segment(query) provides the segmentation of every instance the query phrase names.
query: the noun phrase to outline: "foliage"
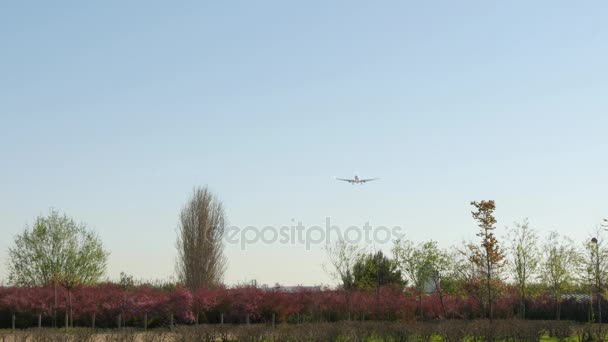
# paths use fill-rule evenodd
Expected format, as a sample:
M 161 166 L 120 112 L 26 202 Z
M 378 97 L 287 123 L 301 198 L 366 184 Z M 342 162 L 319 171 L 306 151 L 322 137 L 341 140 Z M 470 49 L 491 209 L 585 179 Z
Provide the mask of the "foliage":
M 100 240 L 94 232 L 87 229 L 86 225 L 77 223 L 66 215 L 61 215 L 56 211 L 52 210 L 47 216 L 38 216 L 31 228 L 26 228 L 22 234 L 16 237 L 14 246 L 9 248 L 9 258 L 8 267 L 10 284 L 22 286 L 37 286 L 57 282 L 70 289 L 78 284 L 92 284 L 98 281 L 105 271 L 108 254 L 103 248 Z
M 372 254 L 361 255 L 354 265 L 353 268 L 354 283 L 356 288 L 363 289 L 371 289 L 390 284 L 404 284 L 401 272 L 394 261 L 385 256 L 382 251 L 377 251 L 376 253 Z
M 540 261 L 540 254 L 538 250 L 537 243 L 538 238 L 536 232 L 530 228 L 528 220 L 526 219 L 519 223 L 515 223 L 513 227 L 509 229 L 509 234 L 508 238 L 510 245 L 508 250 L 510 259 L 510 270 L 520 297 L 520 317 L 525 319 L 525 301 L 530 281 L 535 275 L 537 267 Z
M 561 301 L 562 297 L 566 291 L 572 288 L 574 277 L 574 271 L 577 265 L 578 255 L 569 238 L 561 238 L 557 232 L 551 232 L 546 242 L 543 247 L 543 260 L 541 264 L 542 271 L 541 276 L 542 281 L 546 284 L 556 304 L 556 319 L 560 320 L 561 310 Z
M 393 251 L 395 261 L 399 268 L 418 292 L 419 302 L 419 313 L 421 317 L 423 316 L 422 303 L 422 297 L 425 292 L 436 292 L 439 296 L 442 305 L 444 317 L 447 313 L 443 301 L 445 292 L 442 287 L 442 280 L 448 278 L 451 272 L 452 264 L 448 253 L 438 248 L 437 243 L 431 240 L 423 243 L 417 246 L 410 241 L 406 240 L 398 240 L 394 242 Z
M 493 200 L 487 201 L 483 200 L 479 202 L 474 201 L 470 203 L 477 210 L 472 212 L 472 216 L 478 223 L 480 230 L 476 235 L 482 239 L 480 246 L 470 245 L 470 249 L 472 253 L 472 260 L 479 268 L 479 270 L 483 276 L 484 285 L 486 292 L 489 318 L 493 319 L 493 307 L 494 297 L 493 280 L 497 278 L 501 267 L 504 265 L 504 253 L 500 247 L 496 238 L 492 232 L 495 228 L 496 220 L 494 216 L 495 204 Z

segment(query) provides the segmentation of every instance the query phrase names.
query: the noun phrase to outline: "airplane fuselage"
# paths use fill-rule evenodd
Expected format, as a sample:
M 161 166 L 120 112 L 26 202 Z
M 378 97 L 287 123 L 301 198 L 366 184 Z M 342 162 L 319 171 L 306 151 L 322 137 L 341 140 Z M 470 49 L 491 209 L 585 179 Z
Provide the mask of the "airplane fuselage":
M 347 182 L 351 184 L 363 184 L 370 181 L 376 180 L 378 178 L 366 179 L 360 179 L 356 174 L 353 179 L 336 178 L 339 180 Z

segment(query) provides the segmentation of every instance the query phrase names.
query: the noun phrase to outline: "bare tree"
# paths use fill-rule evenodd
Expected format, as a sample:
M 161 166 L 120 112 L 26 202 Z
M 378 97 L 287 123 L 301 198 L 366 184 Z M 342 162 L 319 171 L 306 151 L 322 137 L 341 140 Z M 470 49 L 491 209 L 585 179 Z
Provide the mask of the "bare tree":
M 476 256 L 474 252 L 476 245 L 471 241 L 462 241 L 461 246 L 454 246 L 451 255 L 454 264 L 452 277 L 459 283 L 460 290 L 464 294 L 476 300 L 479 304 L 483 311 L 482 317 L 486 317 L 487 307 L 487 294 L 484 290 L 483 283 L 484 274 L 483 273 L 483 265 L 479 265 L 476 261 Z
M 328 244 L 325 248 L 326 253 L 330 263 L 331 264 L 329 268 L 325 265 L 323 265 L 324 269 L 328 272 L 331 277 L 340 282 L 345 297 L 349 318 L 350 320 L 350 292 L 355 286 L 355 282 L 353 270 L 356 263 L 360 256 L 364 253 L 364 249 L 355 244 L 351 244 L 341 239 L 336 241 L 333 245 Z
M 603 231 L 600 227 L 596 227 L 590 237 L 583 245 L 583 252 L 579 257 L 578 263 L 580 275 L 580 279 L 582 283 L 587 285 L 591 295 L 590 306 L 590 320 L 597 322 L 602 323 L 602 308 L 603 280 L 608 276 L 608 249 Z M 594 316 L 593 309 L 593 300 L 594 296 L 597 302 L 597 310 Z
M 221 283 L 226 266 L 226 259 L 223 252 L 224 246 L 222 240 L 226 223 L 224 211 L 222 204 L 213 193 L 209 191 L 207 187 L 195 187 L 191 197 L 181 211 L 179 224 L 177 230 L 177 243 L 178 257 L 176 269 L 179 280 L 187 287 L 194 290 L 203 287 L 214 286 Z

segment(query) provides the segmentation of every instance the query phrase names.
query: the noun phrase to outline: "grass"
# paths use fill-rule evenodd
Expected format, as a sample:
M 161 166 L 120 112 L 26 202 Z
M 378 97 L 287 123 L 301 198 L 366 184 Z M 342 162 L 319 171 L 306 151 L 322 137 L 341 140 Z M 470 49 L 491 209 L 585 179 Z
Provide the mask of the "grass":
M 41 329 L 34 328 L 25 330 L 0 330 L 0 342 L 76 341 L 103 342 L 193 342 L 233 341 L 278 342 L 288 341 L 303 342 L 307 341 L 314 342 L 328 341 L 345 342 L 357 341 L 376 342 L 425 341 L 424 336 L 430 337 L 429 342 L 449 342 L 441 338 L 439 332 L 447 336 L 452 336 L 452 341 L 456 341 L 458 336 L 483 336 L 489 332 L 487 321 L 456 321 L 400 323 L 396 322 L 362 322 L 358 321 L 329 323 L 282 324 L 274 328 L 269 325 L 260 324 L 242 325 L 214 325 L 180 326 L 173 330 L 162 328 L 146 331 L 134 328 L 120 329 L 100 329 L 94 331 L 88 328 L 52 329 L 45 328 Z M 524 338 L 528 341 L 553 342 L 579 342 L 582 332 L 591 333 L 601 326 L 588 324 L 584 325 L 572 322 L 503 320 L 496 322 L 492 329 L 497 336 L 505 336 L 504 340 L 496 339 L 495 342 L 510 342 Z M 552 331 L 563 336 L 571 335 L 567 338 L 561 340 L 546 333 L 537 340 L 543 332 Z M 476 342 L 482 339 L 464 338 L 460 342 Z

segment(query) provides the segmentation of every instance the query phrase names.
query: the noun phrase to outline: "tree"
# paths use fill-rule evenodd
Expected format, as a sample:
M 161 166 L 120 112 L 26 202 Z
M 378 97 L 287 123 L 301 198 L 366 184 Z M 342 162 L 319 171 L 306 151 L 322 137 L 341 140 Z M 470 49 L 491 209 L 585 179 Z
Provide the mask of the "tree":
M 105 251 L 99 238 L 95 232 L 87 229 L 86 225 L 82 223 L 79 224 L 65 214 L 61 215 L 56 210 L 51 210 L 47 216 L 39 216 L 30 228 L 26 228 L 22 234 L 16 237 L 14 246 L 9 248 L 9 282 L 14 285 L 21 286 L 61 285 L 68 290 L 68 310 L 66 314 L 66 321 L 71 318 L 72 305 L 71 300 L 72 291 L 76 285 L 87 285 L 97 283 L 105 272 L 109 253 Z
M 405 240 L 396 240 L 394 244 L 393 251 L 395 261 L 402 272 L 412 284 L 418 293 L 419 315 L 423 319 L 422 302 L 422 298 L 425 291 L 430 287 L 438 294 L 444 316 L 446 315 L 445 305 L 443 300 L 445 295 L 440 286 L 441 278 L 449 272 L 450 259 L 449 255 L 438 248 L 435 241 L 429 241 L 416 246 L 411 241 Z
M 403 287 L 404 283 L 401 273 L 395 262 L 384 255 L 382 251 L 378 251 L 375 253 L 370 253 L 365 255 L 361 255 L 353 267 L 353 274 L 355 287 L 361 289 L 366 290 L 375 289 L 376 295 L 376 314 L 380 314 L 380 289 L 385 285 L 395 284 Z
M 515 282 L 520 298 L 520 308 L 519 313 L 521 318 L 525 320 L 525 302 L 530 279 L 533 277 L 539 263 L 540 257 L 537 244 L 538 237 L 535 231 L 529 227 L 528 219 L 524 219 L 521 223 L 516 223 L 509 230 L 508 235 L 508 239 L 510 243 L 508 250 L 511 261 L 509 268 Z
M 474 201 L 470 203 L 477 210 L 472 212 L 472 216 L 478 223 L 480 231 L 477 235 L 482 240 L 480 246 L 475 246 L 471 245 L 471 250 L 473 253 L 473 261 L 480 266 L 484 279 L 487 297 L 488 311 L 490 322 L 493 318 L 493 303 L 494 299 L 493 282 L 498 276 L 498 273 L 503 265 L 504 254 L 497 241 L 493 233 L 495 228 L 496 220 L 494 216 L 495 204 L 493 200 L 487 201 L 483 200 L 479 202 Z
M 556 319 L 560 321 L 561 315 L 561 309 L 562 295 L 572 286 L 573 276 L 573 271 L 577 265 L 578 256 L 576 251 L 572 244 L 572 240 L 566 237 L 561 238 L 557 232 L 551 232 L 542 250 L 541 273 L 541 279 L 547 285 L 556 304 Z
M 483 317 L 485 317 L 485 308 L 484 303 L 487 303 L 486 296 L 487 294 L 482 286 L 482 281 L 483 277 L 482 266 L 476 263 L 476 255 L 473 251 L 477 248 L 472 241 L 462 241 L 461 247 L 455 246 L 452 256 L 454 264 L 453 268 L 456 288 L 454 292 L 457 293 L 459 292 L 463 294 L 467 297 L 477 302 L 478 304 L 484 311 Z
M 332 245 L 327 245 L 325 248 L 326 254 L 329 260 L 330 267 L 325 265 L 323 266 L 326 271 L 331 277 L 340 282 L 340 286 L 344 289 L 350 289 L 354 288 L 354 282 L 353 269 L 355 264 L 363 252 L 363 249 L 356 245 L 347 242 L 343 240 L 338 240 Z
M 355 282 L 353 272 L 354 266 L 360 256 L 363 252 L 363 249 L 356 245 L 352 244 L 340 239 L 335 242 L 334 245 L 326 245 L 325 250 L 330 263 L 330 267 L 323 266 L 326 271 L 331 277 L 340 282 L 347 308 L 347 312 L 350 318 L 350 292 L 355 286 Z
M 584 250 L 583 254 L 579 256 L 578 262 L 580 273 L 580 277 L 583 283 L 586 284 L 591 295 L 591 298 L 595 297 L 597 302 L 597 322 L 602 323 L 602 312 L 601 307 L 603 288 L 602 280 L 608 276 L 608 249 L 605 242 L 603 230 L 598 227 L 591 236 L 583 245 Z M 592 299 L 590 302 L 590 320 L 595 321 L 593 314 Z
M 205 187 L 198 187 L 193 190 L 192 196 L 181 211 L 176 244 L 178 252 L 178 258 L 176 269 L 178 277 L 184 285 L 194 291 L 199 288 L 215 286 L 221 283 L 226 266 L 226 259 L 223 252 L 224 248 L 222 241 L 226 223 L 224 209 L 218 198 Z
M 454 263 L 449 253 L 444 250 L 440 249 L 435 241 L 429 241 L 422 244 L 422 252 L 432 273 L 430 276 L 430 284 L 433 288 L 433 291 L 437 294 L 439 298 L 443 316 L 447 318 L 447 312 L 444 299 L 446 292 L 443 285 L 446 280 L 452 279 Z
M 376 252 L 360 256 L 354 265 L 353 270 L 354 283 L 355 287 L 362 289 L 367 289 L 378 288 L 384 285 L 393 284 L 404 284 L 401 272 L 394 261 L 385 256 L 381 250 Z

